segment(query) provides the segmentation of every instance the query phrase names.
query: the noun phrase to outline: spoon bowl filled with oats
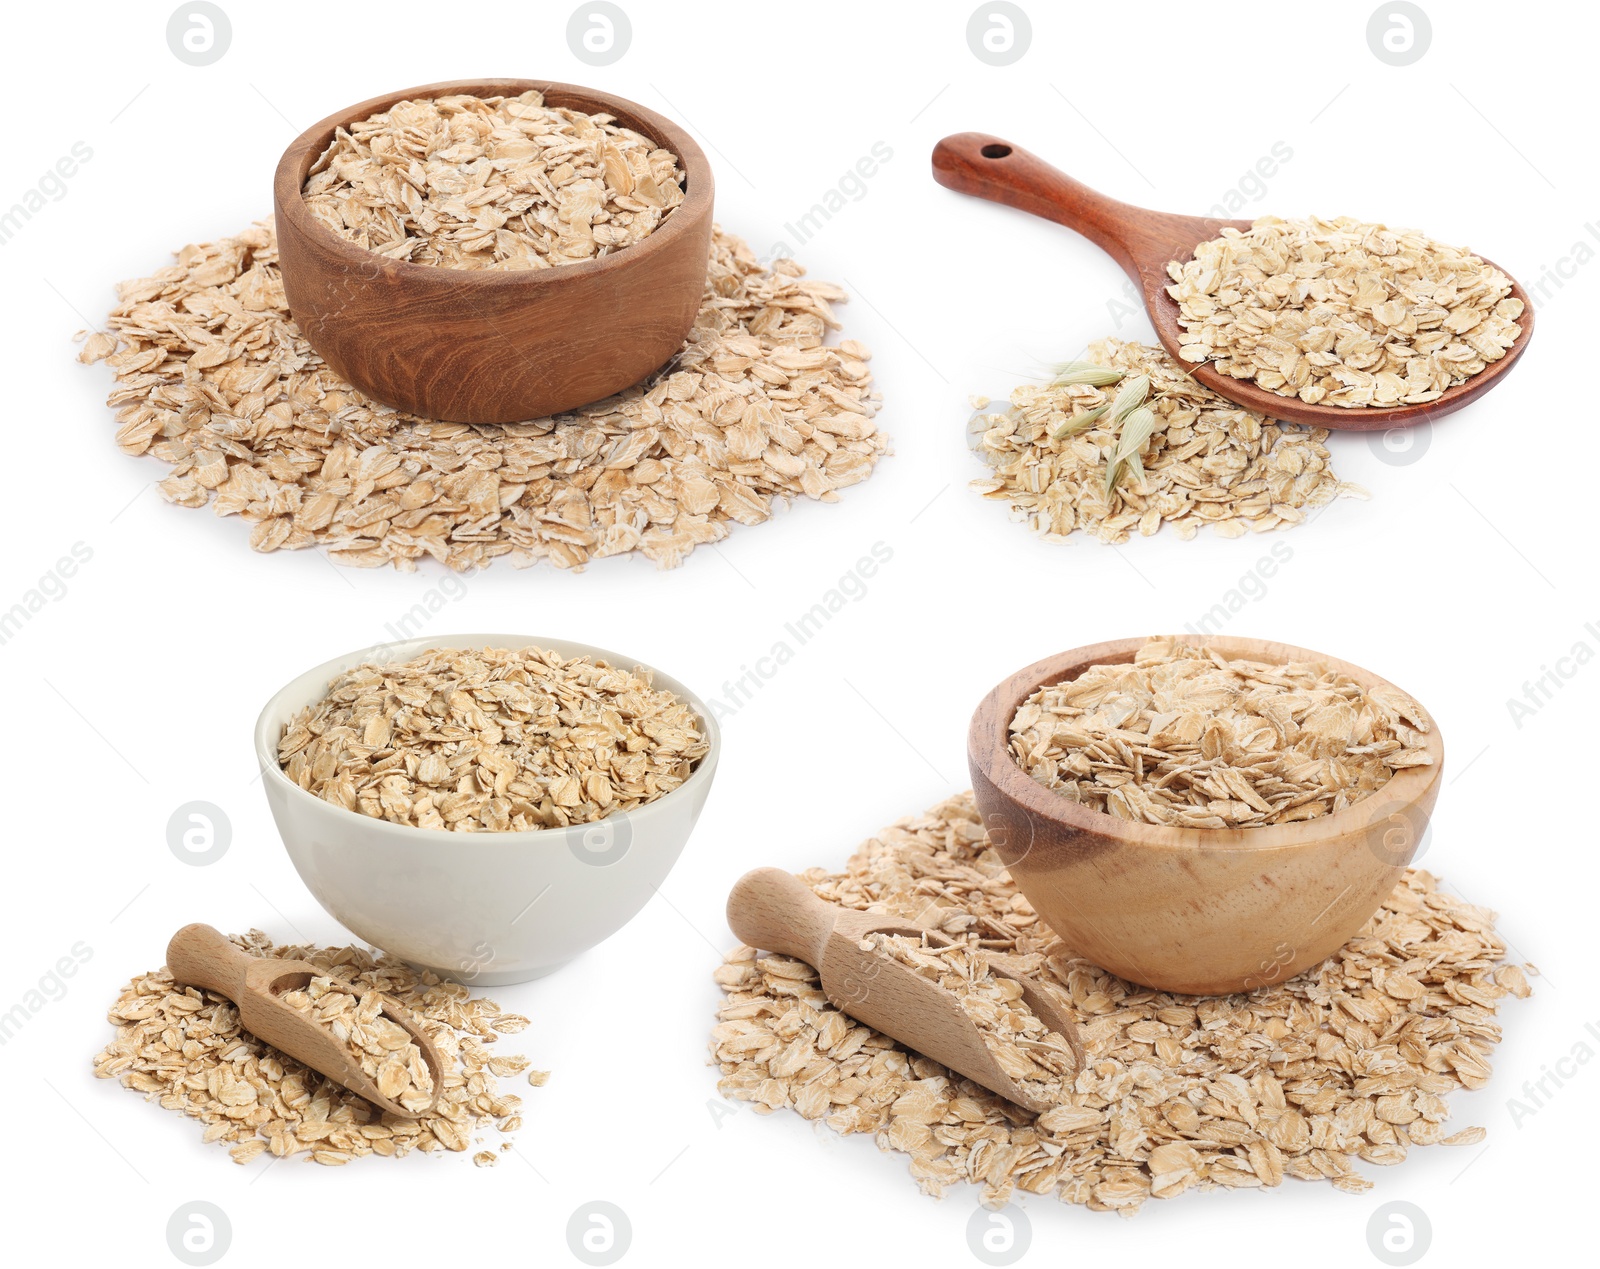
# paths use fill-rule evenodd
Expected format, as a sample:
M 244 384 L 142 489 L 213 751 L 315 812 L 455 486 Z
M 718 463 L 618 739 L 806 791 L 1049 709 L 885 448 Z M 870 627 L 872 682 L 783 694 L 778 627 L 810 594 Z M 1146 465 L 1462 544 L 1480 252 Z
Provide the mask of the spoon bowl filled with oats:
M 1333 429 L 1387 430 L 1441 417 L 1471 402 L 1500 382 L 1530 343 L 1534 313 L 1523 287 L 1490 260 L 1411 230 L 1347 218 L 1228 220 L 1157 212 L 1107 198 L 1018 146 L 983 133 L 962 133 L 940 140 L 933 152 L 934 179 L 948 188 L 1025 211 L 1077 230 L 1112 256 L 1140 290 L 1160 344 L 1204 387 L 1250 411 L 1279 420 Z
M 285 293 L 294 319 L 318 354 L 349 383 L 386 405 L 431 419 L 457 423 L 504 424 L 537 419 L 600 400 L 643 380 L 678 353 L 700 307 L 712 230 L 714 179 L 702 151 L 679 125 L 635 103 L 577 85 L 499 78 L 430 84 L 355 104 L 313 125 L 285 150 L 274 181 L 275 220 Z
M 1010 676 L 979 704 L 968 734 L 968 758 L 975 799 L 996 850 L 1039 915 L 1077 953 L 1124 978 L 1159 990 L 1206 995 L 1242 991 L 1288 979 L 1341 947 L 1379 907 L 1420 847 L 1439 791 L 1445 751 L 1436 723 L 1410 695 L 1365 669 L 1302 648 L 1237 636 L 1173 637 L 1105 642 L 1049 657 Z
M 680 683 L 618 654 L 567 641 L 496 633 L 411 640 L 346 654 L 300 675 L 269 701 L 256 724 L 255 744 L 269 806 L 292 861 L 307 887 L 330 914 L 367 942 L 424 969 L 476 986 L 519 982 L 542 976 L 619 930 L 653 897 L 683 849 L 706 801 L 721 749 L 717 724 L 705 704 Z

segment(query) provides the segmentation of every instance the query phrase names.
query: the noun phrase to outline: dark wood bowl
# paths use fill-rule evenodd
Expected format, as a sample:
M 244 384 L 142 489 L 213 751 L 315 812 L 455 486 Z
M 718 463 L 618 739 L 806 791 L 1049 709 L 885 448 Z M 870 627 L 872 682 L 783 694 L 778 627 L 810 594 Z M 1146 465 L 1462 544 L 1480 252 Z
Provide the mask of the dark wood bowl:
M 1010 723 L 1020 705 L 1039 688 L 1074 679 L 1093 665 L 1129 663 L 1145 639 L 1129 639 L 1087 646 L 1039 661 L 1006 679 L 979 704 L 969 728 L 968 759 L 975 800 L 991 842 L 1036 912 L 1074 952 L 1132 982 L 1166 991 L 1203 995 L 1244 991 L 1291 977 L 1331 955 L 1361 928 L 1393 888 L 1422 841 L 1440 786 L 1445 750 L 1436 720 L 1426 738 L 1433 765 L 1402 769 L 1376 793 L 1338 813 L 1306 821 L 1244 829 L 1191 829 L 1131 822 L 1091 809 L 1036 782 L 1017 764 L 1009 748 Z M 1386 681 L 1357 666 L 1302 648 L 1244 637 L 1184 637 L 1182 642 L 1214 648 L 1226 656 L 1278 663 L 1293 660 L 1320 662 L 1370 687 Z
M 376 400 L 428 419 L 485 424 L 533 420 L 596 401 L 641 381 L 678 352 L 701 304 L 712 228 L 714 183 L 710 167 L 698 145 L 675 123 L 633 102 L 579 86 L 534 80 L 493 79 L 436 83 L 395 92 L 347 107 L 310 127 L 288 147 L 275 170 L 274 201 L 283 282 L 291 314 L 312 346 L 339 375 Z M 301 194 L 309 170 L 331 142 L 335 132 L 407 100 L 457 94 L 513 96 L 534 88 L 550 105 L 609 115 L 677 155 L 685 175 L 685 198 L 645 240 L 602 258 L 540 270 L 459 270 L 384 258 L 340 237 L 313 217 Z

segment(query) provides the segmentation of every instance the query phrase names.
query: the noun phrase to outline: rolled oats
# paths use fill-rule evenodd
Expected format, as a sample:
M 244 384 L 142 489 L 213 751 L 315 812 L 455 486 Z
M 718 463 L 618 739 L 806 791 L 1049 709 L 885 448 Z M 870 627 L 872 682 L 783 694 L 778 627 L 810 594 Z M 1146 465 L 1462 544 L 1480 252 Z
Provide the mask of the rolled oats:
M 1050 384 L 1018 386 L 1005 410 L 989 413 L 987 400 L 975 405 L 976 451 L 995 472 L 971 485 L 986 497 L 1005 502 L 1045 537 L 1061 538 L 1080 530 L 1106 543 L 1125 543 L 1134 531 L 1147 537 L 1169 522 L 1187 540 L 1208 524 L 1225 538 L 1289 527 L 1305 522 L 1307 508 L 1323 507 L 1339 496 L 1367 497 L 1365 489 L 1336 479 L 1326 446 L 1328 431 L 1274 421 L 1232 404 L 1195 381 L 1160 348 L 1110 339 L 1090 345 L 1090 363 L 1071 363 Z M 1117 371 L 1116 382 L 1086 373 L 1086 365 Z
M 337 564 L 412 570 L 424 555 L 467 573 L 502 557 L 518 568 L 542 561 L 577 570 L 596 558 L 638 551 L 662 567 L 676 567 L 697 546 L 723 539 L 732 523 L 759 524 L 793 496 L 836 502 L 837 491 L 866 479 L 890 446 L 872 419 L 878 407 L 865 347 L 853 340 L 824 344 L 844 293 L 785 259 L 764 267 L 741 239 L 715 231 L 702 307 L 683 350 L 643 384 L 565 415 L 499 427 L 425 421 L 371 401 L 330 371 L 296 328 L 284 297 L 272 224 L 265 221 L 232 238 L 183 249 L 173 266 L 123 286 L 106 331 L 88 337 L 79 360 L 108 362 L 118 381 L 108 400 L 118 416 L 117 442 L 126 454 L 151 454 L 172 469 L 157 487 L 167 502 L 245 518 L 256 551 L 324 546 Z
M 1168 294 L 1179 304 L 1183 360 L 1212 362 L 1220 373 L 1308 403 L 1350 407 L 1425 404 L 1500 359 L 1519 336 L 1522 305 L 1505 274 L 1465 250 L 1441 244 L 1417 232 L 1347 218 L 1290 220 L 1265 216 L 1245 231 L 1227 227 L 1219 238 L 1198 244 L 1191 261 L 1168 263 Z
M 950 993 L 978 1028 L 985 1045 L 1004 1074 L 1028 1096 L 1042 1101 L 1058 1099 L 1064 1095 L 1063 1083 L 1076 1071 L 1077 1059 L 1066 1038 L 1050 1030 L 1023 998 L 1023 986 L 1013 978 L 995 974 L 986 951 L 962 942 L 934 947 L 927 940 L 876 932 L 862 941 L 862 950 L 874 950 L 914 970 Z
M 432 649 L 404 662 L 363 664 L 336 677 L 321 700 L 286 724 L 277 751 L 288 779 L 325 800 L 368 816 L 417 827 L 465 832 L 537 830 L 589 822 L 651 802 L 679 787 L 710 748 L 700 721 L 688 704 L 669 690 L 652 688 L 647 670 L 625 671 L 587 657 L 567 658 L 533 646 L 520 649 Z
M 165 967 L 133 978 L 107 1015 L 117 1035 L 95 1059 L 94 1071 L 204 1124 L 203 1140 L 228 1144 L 233 1161 L 244 1164 L 268 1150 L 276 1157 L 303 1154 L 314 1162 L 333 1167 L 367 1155 L 400 1157 L 413 1151 L 466 1151 L 473 1133 L 495 1125 L 509 1132 L 522 1100 L 499 1089 L 497 1076 L 526 1070 L 528 1059 L 517 1055 L 493 1055 L 487 1049 L 503 1034 L 523 1029 L 527 1019 L 503 1012 L 493 1000 L 472 997 L 467 987 L 416 971 L 399 959 L 353 947 L 276 946 L 259 930 L 231 940 L 250 955 L 307 961 L 325 971 L 333 989 L 363 999 L 376 992 L 391 998 L 417 1018 L 438 1053 L 444 1070 L 432 1110 L 414 1119 L 389 1114 L 244 1030 L 235 1004 L 219 994 L 175 983 Z
M 342 980 L 318 975 L 303 989 L 286 991 L 280 997 L 283 1002 L 328 1029 L 339 1042 L 350 1047 L 363 1074 L 372 1080 L 380 1095 L 414 1113 L 428 1108 L 433 1098 L 433 1078 L 422 1051 L 407 1030 L 385 1015 L 385 1001 L 378 991 L 351 992 Z
M 1432 724 L 1413 699 L 1389 685 L 1370 689 L 1323 664 L 1294 662 L 1279 664 L 1227 658 L 1214 650 L 1158 638 L 1145 644 L 1129 664 L 1091 666 L 1075 679 L 1041 688 L 1020 705 L 1010 724 L 1010 749 L 1019 766 L 1039 783 L 1076 802 L 1122 819 L 1192 828 L 1240 828 L 1304 820 L 1332 814 L 1371 795 L 1400 769 L 1433 763 L 1424 738 Z
M 338 235 L 382 256 L 449 268 L 511 270 L 550 267 L 604 256 L 636 243 L 653 232 L 683 199 L 683 176 L 675 155 L 605 115 L 547 106 L 538 90 L 514 97 L 459 95 L 405 101 L 337 133 L 312 168 L 302 191 L 313 216 Z
M 1494 913 L 1450 895 L 1426 872 L 1410 869 L 1364 929 L 1333 957 L 1293 979 L 1237 995 L 1204 999 L 1156 992 L 1125 982 L 1072 955 L 1039 919 L 990 847 L 969 793 L 888 827 L 859 847 L 840 874 L 812 868 L 802 876 L 823 899 L 938 930 L 1019 972 L 1052 979 L 1066 990 L 1087 1054 L 1058 1105 L 1036 1117 L 834 1009 L 809 965 L 741 946 L 714 974 L 725 995 L 710 1042 L 724 1095 L 749 1101 L 760 1114 L 787 1108 L 841 1133 L 872 1133 L 881 1149 L 907 1154 L 913 1179 L 930 1195 L 965 1181 L 977 1184 L 986 1205 L 1001 1206 L 1019 1190 L 1129 1215 L 1145 1201 L 1195 1189 L 1275 1187 L 1285 1179 L 1322 1180 L 1351 1193 L 1371 1188 L 1356 1166 L 1398 1164 L 1412 1145 L 1479 1140 L 1475 1129 L 1444 1137 L 1450 1090 L 1481 1087 L 1489 1077 L 1488 1054 L 1501 1035 L 1495 1012 L 1505 994 L 1528 995 L 1527 982 L 1494 932 Z

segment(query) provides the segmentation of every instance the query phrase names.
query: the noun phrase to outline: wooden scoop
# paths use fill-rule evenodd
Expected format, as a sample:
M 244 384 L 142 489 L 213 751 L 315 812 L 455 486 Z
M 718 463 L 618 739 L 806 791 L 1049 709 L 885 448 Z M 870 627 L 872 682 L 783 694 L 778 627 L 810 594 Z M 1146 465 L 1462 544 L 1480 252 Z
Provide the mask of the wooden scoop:
M 282 993 L 305 988 L 313 978 L 328 973 L 307 962 L 252 956 L 240 950 L 213 927 L 198 923 L 186 926 L 174 935 L 167 949 L 167 966 L 176 982 L 220 993 L 237 1004 L 242 1025 L 256 1036 L 395 1116 L 415 1118 L 433 1108 L 413 1112 L 380 1094 L 375 1082 L 363 1072 L 351 1047 L 335 1038 L 331 1030 L 282 1001 Z M 418 1046 L 432 1076 L 435 1100 L 444 1080 L 443 1068 L 434 1045 L 400 1005 L 387 1002 L 383 1014 L 406 1031 Z
M 1530 343 L 1534 312 L 1525 290 L 1512 278 L 1512 295 L 1524 303 L 1519 337 L 1500 359 L 1427 404 L 1355 407 L 1306 403 L 1225 375 L 1208 364 L 1182 361 L 1178 304 L 1166 292 L 1168 262 L 1188 262 L 1197 244 L 1218 237 L 1225 226 L 1248 230 L 1252 222 L 1162 213 L 1113 200 L 1078 182 L 1027 151 L 993 136 L 964 132 L 939 141 L 932 152 L 933 178 L 945 187 L 1022 210 L 1076 230 L 1112 256 L 1140 290 L 1160 344 L 1201 384 L 1234 403 L 1271 418 L 1333 429 L 1365 431 L 1392 429 L 1450 414 L 1495 387 Z
M 926 938 L 934 946 L 949 946 L 950 938 L 883 915 L 852 910 L 823 900 L 795 876 L 777 868 L 761 868 L 748 873 L 735 884 L 726 907 L 730 929 L 746 944 L 803 960 L 817 968 L 826 997 L 841 1011 L 1037 1114 L 1050 1107 L 1028 1096 L 1001 1070 L 977 1026 L 948 991 L 899 962 L 860 946 L 860 941 L 873 932 Z M 1074 1024 L 1033 980 L 992 965 L 993 973 L 1020 983 L 1024 1000 L 1048 1027 L 1068 1040 L 1081 1068 L 1084 1053 Z

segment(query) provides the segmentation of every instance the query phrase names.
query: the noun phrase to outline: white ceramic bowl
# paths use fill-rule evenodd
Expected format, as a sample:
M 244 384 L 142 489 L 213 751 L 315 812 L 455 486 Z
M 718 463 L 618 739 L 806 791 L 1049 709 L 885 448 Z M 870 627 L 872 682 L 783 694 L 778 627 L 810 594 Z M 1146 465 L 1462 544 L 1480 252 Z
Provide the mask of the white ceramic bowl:
M 432 648 L 543 647 L 567 657 L 586 655 L 629 670 L 639 662 L 626 656 L 566 640 L 503 634 L 465 634 L 420 638 L 351 652 L 301 674 L 270 699 L 255 725 L 255 746 L 268 801 L 281 837 L 302 880 L 329 914 L 367 943 L 449 978 L 488 986 L 539 978 L 617 931 L 647 903 L 677 860 L 705 803 L 720 754 L 720 730 L 704 702 L 680 683 L 656 671 L 652 681 L 689 702 L 701 719 L 710 748 L 683 786 L 647 805 L 585 825 L 529 832 L 461 833 L 399 825 L 346 810 L 303 790 L 285 776 L 276 755 L 284 724 L 321 698 L 333 677 L 364 662 L 406 660 Z

